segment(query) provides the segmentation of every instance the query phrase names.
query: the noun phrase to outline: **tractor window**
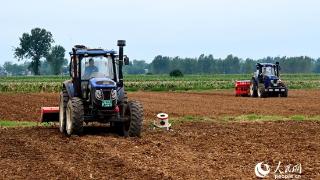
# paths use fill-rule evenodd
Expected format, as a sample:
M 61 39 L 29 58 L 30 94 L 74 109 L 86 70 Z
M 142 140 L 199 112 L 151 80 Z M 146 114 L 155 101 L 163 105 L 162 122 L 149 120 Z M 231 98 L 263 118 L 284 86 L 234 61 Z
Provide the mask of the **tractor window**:
M 97 78 L 107 78 L 114 79 L 113 68 L 112 62 L 112 58 L 107 58 L 103 56 L 98 56 L 100 57 L 87 57 L 82 59 L 81 63 L 82 63 L 81 67 L 82 71 L 81 72 L 81 76 L 82 80 L 89 80 L 89 79 L 94 77 Z
M 262 67 L 262 75 L 268 76 L 272 76 L 271 75 L 273 76 L 276 75 L 275 70 L 274 68 L 269 66 L 270 67 Z

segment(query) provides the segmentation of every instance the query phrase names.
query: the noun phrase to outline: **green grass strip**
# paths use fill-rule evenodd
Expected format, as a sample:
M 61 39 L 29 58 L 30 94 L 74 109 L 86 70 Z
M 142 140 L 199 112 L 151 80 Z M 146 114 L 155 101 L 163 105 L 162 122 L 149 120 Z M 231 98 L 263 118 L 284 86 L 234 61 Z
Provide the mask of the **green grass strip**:
M 298 115 L 287 116 L 271 115 L 264 115 L 250 114 L 246 114 L 248 115 L 232 116 L 227 116 L 229 115 L 214 117 L 215 118 L 197 116 L 187 115 L 183 117 L 174 117 L 169 119 L 171 124 L 178 124 L 186 122 L 253 122 L 274 121 L 320 121 L 320 115 L 316 116 Z
M 44 123 L 24 121 L 11 121 L 1 120 L 0 123 L 0 127 L 27 127 L 42 126 L 49 126 L 49 123 Z

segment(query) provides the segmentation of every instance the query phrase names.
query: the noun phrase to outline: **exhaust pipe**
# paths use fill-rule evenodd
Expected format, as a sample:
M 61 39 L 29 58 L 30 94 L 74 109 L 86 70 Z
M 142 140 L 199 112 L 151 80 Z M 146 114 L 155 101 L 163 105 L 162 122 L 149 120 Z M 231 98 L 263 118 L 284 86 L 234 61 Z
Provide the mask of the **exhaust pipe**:
M 277 76 L 279 77 L 279 71 L 280 69 L 279 62 L 276 62 L 276 63 Z
M 117 44 L 119 47 L 119 83 L 122 88 L 123 86 L 123 74 L 122 70 L 124 55 L 124 46 L 126 46 L 126 41 L 124 40 L 118 40 Z

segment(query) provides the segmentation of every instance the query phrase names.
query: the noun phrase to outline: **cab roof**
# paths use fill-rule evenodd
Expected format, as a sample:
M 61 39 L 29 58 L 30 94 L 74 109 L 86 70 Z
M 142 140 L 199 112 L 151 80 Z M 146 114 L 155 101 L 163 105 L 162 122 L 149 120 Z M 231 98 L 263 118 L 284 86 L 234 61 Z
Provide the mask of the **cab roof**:
M 113 50 L 96 49 L 95 49 L 76 49 L 76 55 L 94 56 L 105 55 L 109 55 L 113 54 L 111 55 L 117 54 L 117 52 Z M 69 52 L 70 56 L 74 55 L 73 54 L 73 52 Z
M 276 66 L 276 65 L 272 63 L 258 63 L 258 66 L 260 64 L 261 66 L 266 67 L 272 67 Z

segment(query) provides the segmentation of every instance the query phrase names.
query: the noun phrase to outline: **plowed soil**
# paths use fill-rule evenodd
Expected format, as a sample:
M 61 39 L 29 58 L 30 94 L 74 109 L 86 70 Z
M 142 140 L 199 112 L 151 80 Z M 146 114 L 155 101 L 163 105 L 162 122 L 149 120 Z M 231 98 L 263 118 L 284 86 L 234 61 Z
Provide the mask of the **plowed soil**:
M 293 115 L 307 115 L 314 116 L 320 114 L 320 90 L 291 90 L 288 98 L 268 98 L 262 99 L 246 97 L 235 97 L 233 91 L 217 91 L 202 93 L 149 92 L 137 92 L 129 93 L 129 98 L 141 101 L 143 103 L 145 111 L 145 116 L 148 118 L 152 118 L 160 112 L 166 112 L 172 117 L 177 117 L 189 115 L 200 116 L 213 117 L 224 115 L 232 115 L 255 114 L 288 116 Z M 40 116 L 39 111 L 41 106 L 58 106 L 59 100 L 59 94 L 55 93 L 21 94 L 7 93 L 0 93 L 0 119 L 20 121 L 38 121 Z
M 259 99 L 235 97 L 231 91 L 217 91 L 205 93 L 191 93 L 137 92 L 129 94 L 129 98 L 139 100 L 143 103 L 147 120 L 144 124 L 144 130 L 142 138 L 123 138 L 112 133 L 108 126 L 101 127 L 86 127 L 83 135 L 68 138 L 59 133 L 57 127 L 7 128 L 0 128 L 0 179 L 256 179 L 254 171 L 255 165 L 260 162 L 267 163 L 270 167 L 271 171 L 267 178 L 274 179 L 274 172 L 279 161 L 283 172 L 286 165 L 293 165 L 301 163 L 302 170 L 301 179 L 320 179 L 320 121 L 227 122 L 188 122 L 175 124 L 172 131 L 154 130 L 149 126 L 152 119 L 157 112 L 165 112 L 175 117 L 190 115 L 212 117 L 226 115 L 259 114 L 288 116 L 297 114 L 314 116 L 320 114 L 320 92 L 315 90 L 309 91 L 290 91 L 289 98 L 275 98 Z M 0 119 L 37 121 L 39 117 L 38 111 L 41 106 L 56 106 L 58 102 L 58 94 L 6 94 L 0 94 Z
M 302 169 L 301 179 L 320 179 L 320 147 L 319 122 L 284 122 L 280 122 L 242 123 L 184 123 L 175 126 L 173 131 L 168 132 L 153 130 L 146 127 L 142 138 L 124 138 L 108 133 L 108 127 L 100 128 L 86 128 L 83 136 L 67 138 L 61 135 L 56 128 L 18 128 L 0 129 L 0 179 L 6 179 L 128 179 L 255 179 L 254 168 L 257 163 L 263 161 L 271 166 L 271 172 L 268 179 L 273 179 L 273 173 L 280 160 L 283 172 L 285 165 L 301 163 Z

